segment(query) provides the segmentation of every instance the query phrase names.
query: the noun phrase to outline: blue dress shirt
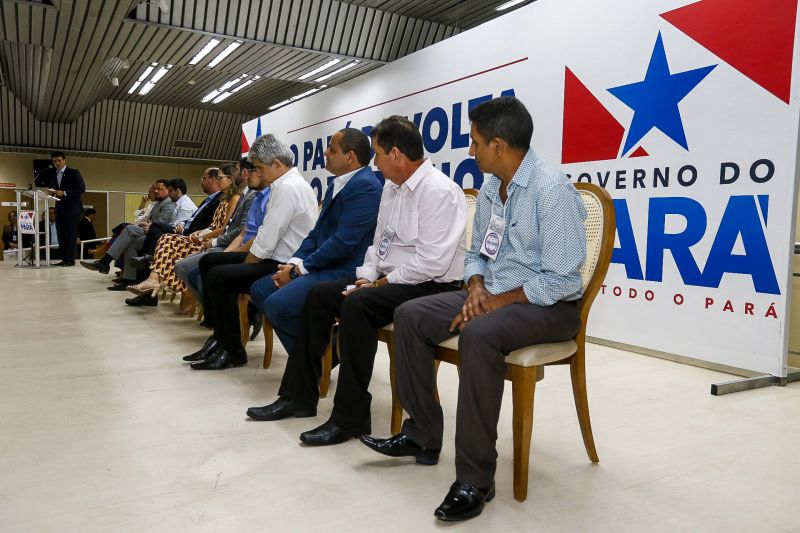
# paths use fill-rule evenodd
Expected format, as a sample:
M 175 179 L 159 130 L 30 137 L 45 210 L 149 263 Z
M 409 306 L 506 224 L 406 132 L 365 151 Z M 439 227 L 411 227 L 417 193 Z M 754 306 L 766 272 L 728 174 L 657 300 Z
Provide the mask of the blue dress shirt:
M 472 245 L 465 258 L 465 281 L 476 274 L 484 276 L 484 283 L 490 294 L 498 294 L 522 287 L 529 302 L 542 306 L 550 306 L 561 300 L 574 300 L 580 298 L 582 291 L 580 269 L 584 262 L 586 253 L 584 221 L 586 217 L 586 210 L 578 192 L 563 172 L 537 156 L 530 148 L 507 188 L 508 196 L 504 207 L 499 196 L 500 179 L 493 175 L 485 182 L 478 197 L 472 235 Z M 505 230 L 496 261 L 480 254 L 481 245 L 489 224 L 492 212 L 503 217 L 505 221 Z
M 243 244 L 254 238 L 257 234 L 259 228 L 263 223 L 270 195 L 272 189 L 268 187 L 257 192 L 249 212 L 245 226 L 245 232 L 243 240 Z

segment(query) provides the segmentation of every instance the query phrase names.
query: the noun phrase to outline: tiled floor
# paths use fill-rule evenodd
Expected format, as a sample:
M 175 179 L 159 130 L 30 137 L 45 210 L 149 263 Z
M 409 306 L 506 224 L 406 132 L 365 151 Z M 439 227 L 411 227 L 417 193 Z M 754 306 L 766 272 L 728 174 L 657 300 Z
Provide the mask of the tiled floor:
M 445 446 L 439 466 L 427 467 L 375 455 L 355 441 L 322 449 L 303 448 L 297 434 L 324 421 L 331 409 L 330 399 L 321 401 L 319 418 L 263 423 L 248 421 L 245 408 L 273 401 L 287 355 L 277 343 L 271 370 L 260 369 L 261 339 L 247 346 L 252 358 L 248 367 L 218 372 L 192 372 L 179 358 L 199 346 L 207 334 L 194 321 L 173 315 L 175 304 L 163 303 L 157 308 L 125 308 L 122 294 L 105 291 L 110 278 L 82 269 L 21 270 L 0 262 L 0 315 L 3 323 L 0 362 L 0 531 L 420 531 L 440 528 L 431 515 L 454 478 L 452 437 L 457 375 L 444 365 L 439 382 L 446 417 Z M 565 368 L 550 369 L 537 390 L 528 502 L 516 503 L 511 494 L 511 426 L 509 386 L 499 429 L 498 496 L 477 519 L 457 527 L 465 531 L 798 531 L 793 507 L 800 482 L 800 384 L 717 397 L 709 396 L 709 384 L 730 379 L 727 375 L 594 345 L 588 352 L 589 395 L 600 465 L 591 465 L 583 450 Z M 380 348 L 373 377 L 373 430 L 380 436 L 389 434 L 388 364 L 385 349 Z

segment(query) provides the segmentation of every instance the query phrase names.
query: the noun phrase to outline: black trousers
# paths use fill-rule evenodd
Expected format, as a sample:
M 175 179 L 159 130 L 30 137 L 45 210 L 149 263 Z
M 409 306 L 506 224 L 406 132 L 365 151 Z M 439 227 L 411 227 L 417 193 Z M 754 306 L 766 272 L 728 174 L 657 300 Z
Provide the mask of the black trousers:
M 506 375 L 506 355 L 516 349 L 534 344 L 563 341 L 574 337 L 580 329 L 581 322 L 576 302 L 561 301 L 547 308 L 529 303 L 515 303 L 475 318 L 462 327 L 458 344 L 460 355 L 458 401 L 455 439 L 456 479 L 478 487 L 488 487 L 494 479 L 497 461 L 497 429 Z M 436 345 L 455 335 L 449 331 L 450 322 L 461 310 L 468 295 L 467 290 L 410 301 L 396 309 L 394 325 L 396 382 L 398 398 L 410 417 L 403 424 L 401 432 L 425 448 L 442 448 L 443 410 L 434 395 L 436 377 L 434 363 Z
M 142 255 L 146 254 L 153 255 L 154 253 L 159 239 L 163 234 L 172 232 L 172 227 L 168 224 L 158 223 L 151 224 L 145 237 L 141 250 Z
M 371 422 L 370 410 L 372 397 L 367 388 L 371 379 L 378 340 L 378 329 L 392 322 L 395 308 L 408 300 L 459 289 L 456 284 L 429 282 L 417 285 L 390 284 L 375 288 L 363 288 L 345 297 L 341 293 L 354 279 L 343 279 L 317 284 L 309 292 L 304 304 L 293 350 L 288 360 L 279 391 L 279 397 L 314 407 L 319 401 L 319 381 L 321 374 L 321 360 L 330 337 L 330 330 L 336 318 L 340 317 L 338 340 L 340 356 L 338 380 L 331 421 L 338 426 L 350 430 L 367 430 Z
M 244 252 L 208 253 L 200 259 L 199 266 L 202 283 L 204 321 L 214 327 L 214 335 L 221 347 L 230 350 L 241 349 L 240 327 L 237 302 L 239 294 L 249 293 L 250 284 L 277 271 L 279 263 L 269 258 L 259 263 L 243 264 L 248 254 Z
M 76 244 L 78 232 L 78 227 L 81 215 L 81 212 L 62 210 L 56 208 L 56 228 L 61 259 L 65 262 L 74 262 L 76 254 Z M 46 226 L 49 232 L 49 223 Z

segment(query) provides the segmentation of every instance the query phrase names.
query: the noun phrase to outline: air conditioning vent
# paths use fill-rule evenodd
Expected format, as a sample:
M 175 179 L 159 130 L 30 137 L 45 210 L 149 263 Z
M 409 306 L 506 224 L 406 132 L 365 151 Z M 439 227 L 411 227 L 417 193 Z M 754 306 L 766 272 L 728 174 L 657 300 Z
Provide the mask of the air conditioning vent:
M 205 147 L 203 142 L 184 140 L 174 140 L 172 147 L 175 149 L 201 150 Z

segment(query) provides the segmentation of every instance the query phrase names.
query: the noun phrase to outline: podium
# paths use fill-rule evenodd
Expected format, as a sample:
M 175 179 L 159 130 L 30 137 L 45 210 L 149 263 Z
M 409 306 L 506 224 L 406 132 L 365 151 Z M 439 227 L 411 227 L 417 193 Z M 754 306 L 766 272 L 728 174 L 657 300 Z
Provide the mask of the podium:
M 17 253 L 18 257 L 17 267 L 24 268 L 48 268 L 50 261 L 50 240 L 49 221 L 44 233 L 45 259 L 44 264 L 42 264 L 40 240 L 41 240 L 39 227 L 42 216 L 48 212 L 49 207 L 54 206 L 59 199 L 50 195 L 48 189 L 39 188 L 24 190 L 16 190 L 16 197 L 18 221 L 17 226 L 19 248 Z M 34 238 L 32 249 L 32 259 L 31 264 L 25 265 L 23 259 L 24 247 L 20 245 L 23 241 L 22 235 L 32 234 Z M 23 209 L 22 196 L 32 199 L 33 210 Z

